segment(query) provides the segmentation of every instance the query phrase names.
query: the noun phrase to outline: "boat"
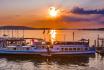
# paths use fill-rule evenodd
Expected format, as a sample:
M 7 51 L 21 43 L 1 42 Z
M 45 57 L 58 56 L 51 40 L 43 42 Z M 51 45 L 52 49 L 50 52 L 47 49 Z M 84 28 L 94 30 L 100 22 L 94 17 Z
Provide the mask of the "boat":
M 45 41 L 43 39 L 29 38 L 0 38 L 0 54 L 30 54 L 39 55 L 46 54 L 47 53 L 47 49 L 46 48 L 50 45 L 47 45 Z
M 89 40 L 77 41 L 68 42 L 56 41 L 52 44 L 49 43 L 51 42 L 47 42 L 42 39 L 32 38 L 0 38 L 0 54 L 31 54 L 41 56 L 45 56 L 60 55 L 68 55 L 73 54 L 71 55 L 76 54 L 95 54 L 96 50 L 95 52 L 95 47 L 90 47 L 89 44 Z
M 69 41 L 67 42 L 63 41 L 65 42 L 61 41 L 55 41 L 52 48 L 49 50 L 51 50 L 51 54 L 54 55 L 72 55 L 76 54 L 74 55 L 88 54 L 95 54 L 96 52 L 94 45 L 93 47 L 90 47 L 89 44 L 89 40 L 83 39 L 79 40 L 81 41 Z

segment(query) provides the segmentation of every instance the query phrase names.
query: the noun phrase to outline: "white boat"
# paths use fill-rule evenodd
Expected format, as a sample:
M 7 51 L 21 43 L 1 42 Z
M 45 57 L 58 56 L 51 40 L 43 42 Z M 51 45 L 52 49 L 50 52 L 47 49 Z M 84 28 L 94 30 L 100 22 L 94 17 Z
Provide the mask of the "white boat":
M 45 41 L 41 39 L 27 38 L 0 38 L 0 54 L 34 54 L 39 55 L 47 53 L 47 49 L 45 49 L 49 46 L 48 45 L 47 46 Z M 29 44 L 28 42 L 26 42 L 27 39 L 31 41 L 29 42 L 33 44 Z
M 89 45 L 89 41 L 88 40 L 84 41 L 80 41 L 68 42 L 58 42 L 60 41 L 54 42 L 53 47 L 54 48 L 49 48 L 50 46 L 50 44 L 47 44 L 44 40 L 40 39 L 30 38 L 0 38 L 0 54 L 31 54 L 45 56 L 58 55 L 62 55 L 77 54 L 95 54 L 95 52 L 96 52 L 94 47 L 90 47 Z M 25 40 L 29 39 L 31 44 L 30 44 Z
M 51 50 L 51 54 L 54 55 L 63 55 L 76 54 L 80 54 L 78 55 L 83 54 L 95 54 L 96 53 L 95 48 L 96 47 L 90 47 L 89 44 L 89 40 L 85 40 L 83 39 L 80 41 L 66 42 L 64 42 L 60 41 L 62 42 L 57 41 L 53 44 L 53 48 L 49 49 Z M 82 42 L 82 40 L 83 40 L 83 41 Z

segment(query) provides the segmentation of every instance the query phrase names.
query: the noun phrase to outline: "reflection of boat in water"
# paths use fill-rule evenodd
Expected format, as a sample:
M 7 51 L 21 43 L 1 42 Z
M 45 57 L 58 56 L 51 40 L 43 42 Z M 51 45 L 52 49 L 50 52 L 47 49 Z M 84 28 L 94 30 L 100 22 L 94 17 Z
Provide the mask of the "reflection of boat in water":
M 97 47 L 97 51 L 96 52 L 102 55 L 104 55 L 104 47 Z
M 81 65 L 86 65 L 87 62 L 88 64 L 90 56 L 86 56 L 78 55 L 80 56 L 75 55 L 75 57 L 73 54 L 72 56 L 68 56 L 60 57 L 62 56 L 58 57 L 60 56 L 56 57 L 55 56 L 51 58 L 50 57 L 50 61 L 56 62 L 58 64 L 62 65 L 69 64 L 74 64 L 79 65 L 83 66 Z
M 45 41 L 41 39 L 27 38 L 0 38 L 0 54 L 34 54 L 39 55 L 43 53 L 46 53 L 47 51 L 46 46 L 47 48 L 46 42 Z M 27 41 L 27 40 L 31 40 L 28 42 L 32 43 L 30 45 Z
M 27 55 L 29 56 L 25 55 L 21 56 L 13 55 L 5 56 L 7 55 L 1 55 L 0 58 L 1 59 L 5 58 L 6 59 L 9 61 L 30 61 L 37 62 L 35 61 L 46 62 L 51 62 L 49 63 L 53 62 L 57 63 L 56 62 L 59 64 L 65 64 L 63 63 L 68 64 L 74 64 L 76 61 L 77 64 L 84 63 L 88 63 L 90 57 L 91 59 L 91 56 L 80 56 L 82 55 L 76 56 L 78 55 L 74 56 L 67 56 L 63 57 L 59 58 L 61 57 L 57 57 L 51 56 L 53 57 L 47 57 L 35 56 Z M 64 59 L 66 60 L 63 60 Z
M 34 63 L 36 65 L 43 63 L 52 64 L 54 63 L 60 65 L 68 65 L 66 64 L 75 65 L 83 66 L 87 65 L 88 62 L 89 64 L 89 60 L 90 56 L 80 56 L 82 55 L 78 56 L 74 56 L 60 57 L 62 58 L 58 57 L 41 57 L 35 56 L 37 57 L 33 56 L 31 56 L 27 55 L 29 56 L 25 55 L 21 56 L 12 55 L 8 56 L 2 55 L 1 57 L 0 55 L 0 60 L 6 59 L 6 61 L 11 62 L 9 61 L 18 62 L 16 63 L 21 62 L 25 62 L 23 61 L 28 62 L 28 61 Z
M 55 42 L 52 49 L 51 50 L 52 53 L 50 54 L 55 55 L 63 55 L 76 54 L 95 54 L 95 52 L 96 52 L 94 47 L 90 47 L 89 44 L 89 40 L 86 40 L 84 39 L 80 41 L 66 42 Z

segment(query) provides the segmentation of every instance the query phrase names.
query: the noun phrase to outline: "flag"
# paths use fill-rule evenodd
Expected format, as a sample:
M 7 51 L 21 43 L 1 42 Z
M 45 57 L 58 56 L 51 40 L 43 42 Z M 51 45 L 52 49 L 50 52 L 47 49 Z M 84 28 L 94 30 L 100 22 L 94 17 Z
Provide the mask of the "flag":
M 50 32 L 50 30 L 48 30 L 47 34 L 51 33 Z
M 45 34 L 45 30 L 44 28 L 43 34 Z

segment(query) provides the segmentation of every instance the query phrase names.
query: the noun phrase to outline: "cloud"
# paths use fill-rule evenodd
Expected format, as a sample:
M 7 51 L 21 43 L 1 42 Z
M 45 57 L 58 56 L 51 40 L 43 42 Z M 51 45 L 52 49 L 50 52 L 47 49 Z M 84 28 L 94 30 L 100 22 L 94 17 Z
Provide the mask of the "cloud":
M 104 16 L 100 14 L 96 14 L 98 15 L 90 15 L 82 16 L 84 15 L 75 16 L 77 15 L 71 16 L 62 16 L 62 21 L 67 22 L 67 23 L 74 22 L 72 23 L 76 22 L 79 23 L 77 22 L 81 23 L 79 22 L 88 23 L 94 22 L 95 23 L 100 23 L 100 24 L 104 23 Z
M 65 15 L 61 15 L 63 16 L 61 17 L 63 22 L 67 22 L 68 23 L 72 22 L 72 23 L 76 22 L 77 23 L 82 23 L 80 22 L 85 23 L 97 23 L 104 24 L 104 9 L 98 9 L 100 10 L 94 9 L 96 10 L 90 9 L 81 8 L 77 7 L 74 7 L 69 13 L 68 11 Z M 69 15 L 66 15 L 67 14 Z
M 89 9 L 91 10 L 86 10 L 83 8 L 82 8 L 77 7 L 73 8 L 71 12 L 75 14 L 76 14 L 89 15 L 87 14 L 91 15 L 89 14 L 100 14 L 104 15 L 104 9 L 102 9 L 96 10 L 98 9 L 93 10 Z
M 90 19 L 86 18 L 79 17 L 71 16 L 63 16 L 62 19 L 63 21 L 68 22 L 77 22 L 88 21 L 92 21 Z

